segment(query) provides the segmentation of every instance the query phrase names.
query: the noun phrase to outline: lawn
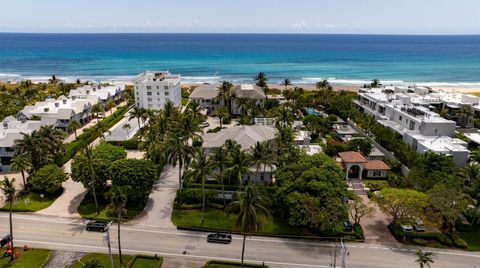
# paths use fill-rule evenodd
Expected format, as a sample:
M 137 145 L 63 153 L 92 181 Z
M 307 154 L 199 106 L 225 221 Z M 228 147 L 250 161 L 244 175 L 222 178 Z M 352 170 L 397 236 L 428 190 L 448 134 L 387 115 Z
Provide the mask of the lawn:
M 94 259 L 98 261 L 105 267 L 110 267 L 108 254 L 92 253 L 85 255 L 81 260 L 80 260 L 71 267 L 74 268 L 81 268 L 85 262 L 89 261 Z M 135 256 L 127 255 L 122 255 L 122 256 L 124 267 L 130 267 L 130 263 L 131 263 L 134 257 Z M 113 255 L 114 268 L 118 268 L 120 266 L 119 263 L 119 256 L 117 255 Z
M 132 266 L 131 264 L 130 268 L 157 268 L 161 267 L 162 261 L 162 259 L 160 258 L 155 259 L 154 257 L 137 255 L 133 261 Z
M 467 249 L 473 251 L 480 251 L 480 231 L 461 231 L 460 233 L 459 231 L 460 237 L 468 243 L 468 245 Z
M 214 261 L 209 261 L 202 267 L 205 268 L 234 268 L 241 267 L 241 263 L 239 262 L 222 261 L 218 261 L 212 260 Z M 244 266 L 242 267 L 249 268 L 267 268 L 270 266 L 258 264 L 252 264 L 244 263 Z
M 9 264 L 10 257 L 6 257 L 2 254 L 0 258 L 0 268 L 5 268 L 9 267 L 14 268 L 39 268 L 43 267 L 48 260 L 50 255 L 50 251 L 45 249 L 30 249 L 24 252 L 23 249 L 17 248 L 20 255 L 12 264 Z
M 112 220 L 116 218 L 107 215 L 107 209 L 108 203 L 102 194 L 97 194 L 97 198 L 100 212 L 97 216 L 93 197 L 89 194 L 87 194 L 81 203 L 77 210 L 80 215 L 84 218 L 88 219 L 107 220 Z M 127 219 L 131 219 L 135 217 L 143 211 L 144 205 L 142 206 L 129 207 L 127 203 Z
M 181 100 L 181 104 L 182 106 L 186 106 L 188 104 L 189 100 L 188 98 L 182 98 Z
M 12 207 L 13 211 L 18 212 L 35 212 L 43 209 L 48 207 L 61 195 L 62 191 L 59 191 L 58 193 L 50 195 L 45 195 L 42 199 L 38 193 L 33 193 L 23 194 L 17 197 Z M 5 204 L 0 210 L 3 211 L 9 211 L 9 204 Z
M 201 217 L 202 215 L 201 210 L 175 210 L 172 214 L 172 221 L 177 227 L 192 228 L 197 228 L 222 231 L 233 231 L 236 219 L 236 215 L 228 215 L 217 209 L 208 208 L 205 212 L 205 220 L 203 224 L 201 222 Z M 290 226 L 287 222 L 279 218 L 273 217 L 272 219 L 266 220 L 261 233 L 268 234 L 293 235 L 304 235 L 303 228 Z

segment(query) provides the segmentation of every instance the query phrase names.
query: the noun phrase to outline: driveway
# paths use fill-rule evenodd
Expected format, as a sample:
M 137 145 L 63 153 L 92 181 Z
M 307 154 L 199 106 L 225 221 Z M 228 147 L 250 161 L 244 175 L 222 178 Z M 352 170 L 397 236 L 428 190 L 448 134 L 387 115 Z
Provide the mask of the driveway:
M 385 243 L 397 245 L 399 244 L 393 236 L 388 229 L 388 225 L 391 221 L 390 217 L 382 212 L 376 203 L 370 200 L 367 195 L 359 195 L 359 197 L 363 199 L 364 203 L 375 208 L 376 211 L 373 217 L 369 218 L 362 218 L 361 223 L 364 233 L 365 238 L 365 242 L 370 243 Z
M 134 220 L 128 222 L 128 224 L 142 226 L 157 227 L 167 229 L 176 230 L 176 229 L 171 220 L 171 214 L 176 193 L 179 186 L 178 181 L 178 166 L 174 167 L 170 165 L 167 165 L 162 172 L 160 179 L 156 182 L 150 195 L 149 200 L 144 209 L 144 212 Z

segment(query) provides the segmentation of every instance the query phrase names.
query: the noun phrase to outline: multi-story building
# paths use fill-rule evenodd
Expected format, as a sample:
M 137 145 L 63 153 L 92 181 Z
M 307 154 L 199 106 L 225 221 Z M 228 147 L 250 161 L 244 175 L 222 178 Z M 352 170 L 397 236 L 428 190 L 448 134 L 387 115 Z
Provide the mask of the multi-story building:
M 175 106 L 179 107 L 181 104 L 181 87 L 180 82 L 181 80 L 180 75 L 174 75 L 167 71 L 147 71 L 136 76 L 133 80 L 135 91 L 134 89 L 136 107 L 155 110 L 161 110 L 168 101 L 172 102 Z
M 235 96 L 232 100 L 231 113 L 235 115 L 240 115 L 242 112 L 242 107 L 238 104 L 240 104 L 238 100 L 241 98 L 254 100 L 258 104 L 262 105 L 266 98 L 266 96 L 262 88 L 257 86 L 253 84 L 241 84 L 235 85 L 232 89 L 233 95 Z
M 416 92 L 399 92 L 398 88 L 385 88 L 381 89 L 364 90 L 359 93 L 359 99 L 354 101 L 362 111 L 374 116 L 377 120 L 377 122 L 393 130 L 402 135 L 404 141 L 420 153 L 431 151 L 445 155 L 452 156 L 456 165 L 461 166 L 465 165 L 467 160 L 469 151 L 466 147 L 466 143 L 460 139 L 452 138 L 456 128 L 456 122 L 442 117 L 429 109 L 435 108 L 435 102 L 439 105 L 444 105 L 442 100 L 428 94 L 422 95 L 418 93 L 424 89 L 419 87 Z
M 93 85 L 87 85 L 73 89 L 69 93 L 68 97 L 74 99 L 87 99 L 92 97 L 90 96 L 94 96 L 98 97 L 100 103 L 105 103 L 108 101 L 113 101 L 118 104 L 123 98 L 125 89 L 125 84 L 120 84 L 118 85 L 109 86 Z
M 204 84 L 195 88 L 189 97 L 190 100 L 197 103 L 199 106 L 203 108 L 209 113 L 213 112 L 217 108 L 220 103 L 220 99 L 218 97 L 218 92 L 219 90 L 217 86 L 210 84 Z

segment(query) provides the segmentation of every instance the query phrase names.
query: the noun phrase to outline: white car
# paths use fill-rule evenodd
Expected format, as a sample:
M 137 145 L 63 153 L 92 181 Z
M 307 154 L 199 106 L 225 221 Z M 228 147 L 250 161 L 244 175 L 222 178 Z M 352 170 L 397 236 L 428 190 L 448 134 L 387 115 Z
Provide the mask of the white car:
M 403 231 L 406 232 L 413 232 L 413 227 L 410 225 L 402 225 L 400 226 Z
M 210 126 L 208 122 L 204 121 L 206 122 L 204 122 L 199 125 L 201 128 L 205 128 Z

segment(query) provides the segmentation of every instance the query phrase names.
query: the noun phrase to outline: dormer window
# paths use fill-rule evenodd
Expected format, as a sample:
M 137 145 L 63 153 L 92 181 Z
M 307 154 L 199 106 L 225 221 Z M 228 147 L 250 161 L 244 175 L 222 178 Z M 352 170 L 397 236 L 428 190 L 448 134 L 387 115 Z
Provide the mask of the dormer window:
M 49 108 L 44 108 L 44 112 L 49 112 Z

